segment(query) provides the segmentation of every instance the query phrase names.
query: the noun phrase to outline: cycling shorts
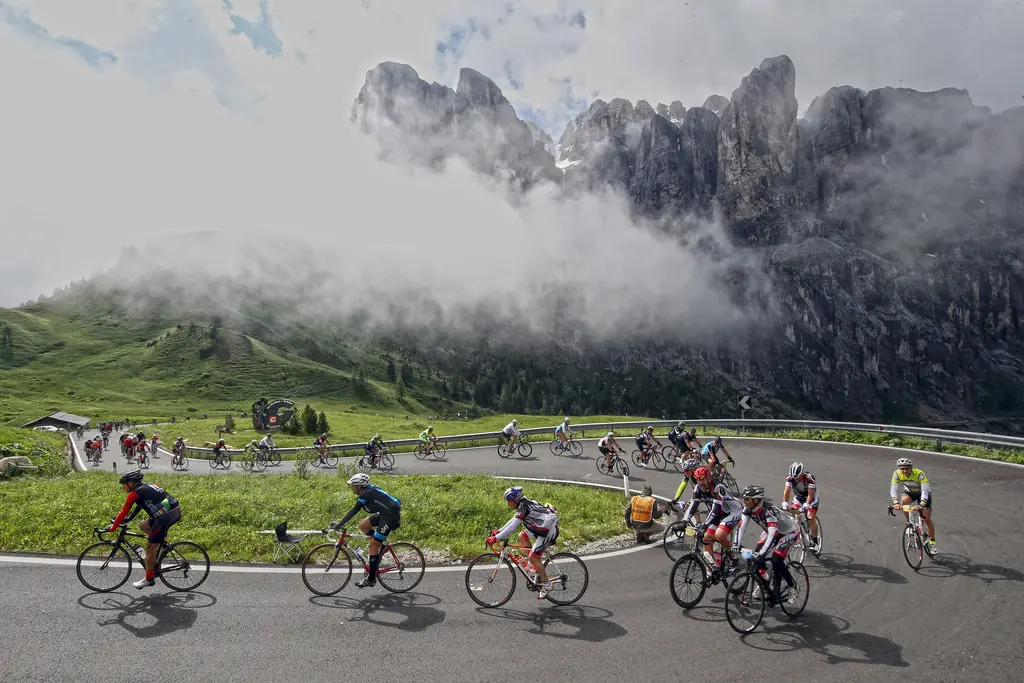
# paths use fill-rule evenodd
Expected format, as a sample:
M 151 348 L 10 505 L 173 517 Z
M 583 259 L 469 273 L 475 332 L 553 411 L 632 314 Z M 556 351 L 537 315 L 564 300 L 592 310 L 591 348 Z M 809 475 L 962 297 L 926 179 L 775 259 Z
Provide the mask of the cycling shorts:
M 148 539 L 150 543 L 158 544 L 163 543 L 166 539 L 169 527 L 181 520 L 181 512 L 180 507 L 174 507 L 165 514 L 155 517 L 151 517 L 147 520 L 150 530 Z
M 795 501 L 801 505 L 806 503 L 807 495 L 801 495 L 794 490 L 794 497 Z M 818 509 L 820 500 L 820 494 L 816 495 L 814 503 L 811 505 L 811 509 L 816 510 Z
M 609 446 L 599 446 L 599 452 L 606 456 L 613 454 L 613 449 Z
M 372 527 L 374 528 L 372 535 L 375 541 L 382 542 L 386 541 L 390 533 L 400 527 L 400 511 L 393 513 L 375 513 L 368 518 Z
M 643 450 L 648 446 L 647 441 L 644 439 L 639 437 L 634 440 L 638 449 Z
M 787 554 L 788 550 L 798 539 L 799 535 L 799 531 L 795 531 L 789 534 L 783 534 L 777 533 L 771 547 L 773 552 L 776 556 L 784 558 Z
M 724 529 L 728 532 L 730 532 L 738 526 L 742 519 L 742 509 L 726 516 L 723 511 L 720 515 L 721 519 L 718 523 L 718 529 Z
M 912 502 L 920 504 L 921 506 L 929 509 L 933 507 L 934 503 L 934 493 L 930 492 L 929 500 L 926 503 L 921 501 L 921 492 L 917 491 L 913 492 L 905 489 L 902 494 L 909 496 Z
M 546 535 L 538 535 L 524 529 L 524 533 L 533 541 L 531 552 L 532 554 L 539 555 L 547 548 L 553 545 L 557 539 L 559 532 L 557 519 L 553 519 Z
M 374 445 L 366 445 L 364 448 L 365 453 L 368 455 L 374 455 L 376 449 Z

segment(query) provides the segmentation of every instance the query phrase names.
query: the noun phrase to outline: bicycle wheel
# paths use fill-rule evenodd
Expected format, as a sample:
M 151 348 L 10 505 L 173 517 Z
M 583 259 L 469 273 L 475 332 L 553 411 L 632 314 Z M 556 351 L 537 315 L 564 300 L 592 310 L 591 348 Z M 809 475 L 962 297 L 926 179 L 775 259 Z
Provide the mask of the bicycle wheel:
M 188 541 L 180 541 L 165 547 L 160 556 L 158 562 L 160 580 L 169 588 L 176 591 L 190 591 L 199 587 L 207 578 L 210 568 L 210 561 L 207 551 L 198 544 Z
M 669 444 L 662 447 L 661 452 L 662 456 L 667 463 L 672 464 L 678 459 L 679 453 L 677 448 L 673 444 Z
M 416 458 L 422 460 L 429 456 L 428 448 L 423 444 L 418 444 L 413 451 Z
M 367 472 L 371 470 L 371 464 L 370 460 L 367 456 L 363 455 L 358 459 L 357 464 L 357 468 L 362 471 Z
M 654 468 L 660 471 L 665 471 L 666 467 L 666 463 L 665 459 L 661 453 L 655 450 L 651 455 L 649 462 Z
M 583 454 L 583 445 L 579 442 L 572 439 L 569 443 L 569 451 L 573 456 L 578 457 Z
M 324 457 L 324 462 L 326 466 L 332 468 L 337 467 L 339 457 L 332 452 L 328 452 Z
M 800 526 L 800 531 L 794 544 L 788 551 L 787 556 L 794 562 L 802 564 L 806 554 L 806 545 L 808 541 L 808 535 L 802 524 Z
M 559 552 L 545 557 L 543 565 L 548 573 L 548 579 L 553 582 L 546 599 L 557 605 L 570 605 L 582 598 L 589 584 L 589 573 L 583 560 L 571 552 Z M 556 572 L 547 571 L 553 564 Z
M 682 608 L 689 609 L 698 605 L 704 596 L 707 589 L 707 574 L 704 564 L 695 552 L 689 552 L 676 561 L 672 568 L 670 575 L 670 590 L 673 600 Z
M 347 585 L 351 577 L 353 567 L 351 555 L 346 548 L 337 546 L 333 543 L 326 543 L 313 547 L 305 557 L 301 570 L 302 579 L 307 588 L 316 595 L 327 597 L 337 594 Z
M 517 579 L 515 571 L 510 561 L 488 551 L 473 559 L 467 567 L 465 578 L 466 589 L 473 601 L 484 607 L 498 607 L 506 603 L 513 595 L 516 585 Z
M 497 447 L 497 451 L 498 455 L 502 458 L 507 458 L 511 455 L 508 451 L 508 446 L 504 443 L 499 443 Z
M 432 454 L 435 460 L 441 460 L 445 458 L 447 451 L 447 447 L 444 442 L 438 442 L 432 451 Z
M 261 452 L 257 452 L 255 455 L 254 462 L 255 468 L 260 471 L 265 471 L 268 465 L 266 456 Z
M 425 559 L 419 548 L 409 542 L 398 542 L 390 545 L 388 549 L 381 554 L 377 578 L 379 583 L 387 590 L 394 593 L 404 593 L 416 587 L 422 579 L 425 573 Z
M 385 453 L 381 455 L 378 465 L 379 468 L 386 471 L 389 471 L 393 469 L 395 462 L 394 457 L 389 453 Z
M 521 457 L 530 457 L 533 452 L 533 447 L 531 443 L 527 441 L 520 441 L 517 448 L 518 455 Z
M 663 535 L 663 547 L 670 560 L 677 561 L 691 551 L 696 550 L 698 543 L 696 528 L 687 520 L 678 520 L 667 527 Z
M 634 465 L 638 467 L 642 467 L 645 465 L 641 459 L 641 452 L 639 449 L 635 449 L 631 452 L 630 457 Z
M 739 496 L 740 491 L 738 483 L 731 473 L 723 468 L 721 476 L 721 483 L 725 485 L 728 490 L 735 496 Z
M 763 618 L 765 607 L 765 595 L 768 588 L 751 570 L 745 570 L 736 574 L 729 583 L 725 599 L 725 610 L 727 619 L 731 627 L 737 632 L 743 634 L 749 633 L 756 629 Z
M 268 463 L 274 466 L 278 466 L 281 464 L 282 460 L 281 454 L 279 453 L 277 449 L 271 449 L 267 455 Z
M 923 545 L 920 536 L 914 527 L 908 524 L 905 528 L 902 538 L 903 554 L 909 566 L 916 571 L 919 569 L 923 561 Z
M 606 465 L 606 461 L 605 456 L 599 455 L 596 459 L 596 466 L 600 474 L 609 475 L 613 473 L 614 463 L 611 469 Z
M 219 469 L 219 464 L 220 456 L 214 454 L 208 461 L 211 469 Z
M 785 614 L 790 617 L 796 617 L 804 611 L 809 597 L 809 578 L 805 568 L 802 563 L 789 562 L 788 568 L 794 579 L 794 587 L 780 587 L 780 607 Z M 797 601 L 794 605 L 787 602 L 794 590 L 797 591 Z
M 620 458 L 616 458 L 615 462 L 615 466 L 616 470 L 620 476 L 624 475 L 628 476 L 629 472 L 629 468 L 624 459 Z
M 246 472 L 251 472 L 254 466 L 254 459 L 248 456 L 244 456 L 240 461 L 240 467 Z
M 562 455 L 564 450 L 560 446 L 560 442 L 557 438 L 553 441 L 549 442 L 549 449 L 552 455 L 558 456 Z
M 816 516 L 815 519 L 817 526 L 818 533 L 817 535 L 817 539 L 813 539 L 815 542 L 815 549 L 812 551 L 815 557 L 819 557 L 822 551 L 824 537 L 823 532 L 823 528 L 820 516 Z
M 131 557 L 125 548 L 110 541 L 100 541 L 85 548 L 79 556 L 76 565 L 76 572 L 81 583 L 90 590 L 97 592 L 109 592 L 117 589 L 127 581 L 131 572 Z
M 144 453 L 140 453 L 138 457 L 138 462 L 140 469 L 150 469 L 150 460 L 149 456 Z

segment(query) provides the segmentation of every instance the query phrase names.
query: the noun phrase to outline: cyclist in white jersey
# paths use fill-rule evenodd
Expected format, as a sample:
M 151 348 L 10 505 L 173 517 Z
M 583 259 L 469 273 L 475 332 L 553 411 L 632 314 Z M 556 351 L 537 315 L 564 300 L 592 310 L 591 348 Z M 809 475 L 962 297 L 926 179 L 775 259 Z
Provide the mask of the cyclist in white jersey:
M 611 470 L 614 456 L 616 450 L 621 453 L 625 453 L 614 437 L 614 431 L 609 431 L 606 436 L 599 440 L 598 445 L 599 452 L 603 454 L 605 458 L 606 469 Z
M 549 581 L 541 559 L 544 550 L 556 541 L 558 534 L 558 518 L 556 509 L 527 498 L 522 495 L 522 487 L 514 486 L 507 489 L 504 494 L 508 507 L 516 511 L 512 518 L 499 530 L 493 531 L 486 541 L 489 545 L 506 539 L 522 524 L 526 529 L 519 534 L 522 546 L 534 541 L 528 558 L 536 573 L 537 581 L 541 586 L 537 599 L 543 599 L 550 589 Z
M 522 433 L 517 429 L 518 419 L 514 419 L 502 429 L 502 434 L 505 439 L 508 451 L 511 455 L 514 442 Z

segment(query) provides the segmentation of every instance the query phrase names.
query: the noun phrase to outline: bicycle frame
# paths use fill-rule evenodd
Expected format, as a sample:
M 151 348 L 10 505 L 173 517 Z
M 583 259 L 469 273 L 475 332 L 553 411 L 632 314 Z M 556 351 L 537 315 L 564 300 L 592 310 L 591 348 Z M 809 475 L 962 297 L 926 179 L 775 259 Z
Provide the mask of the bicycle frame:
M 533 568 L 528 558 L 524 556 L 522 551 L 528 551 L 532 550 L 532 546 L 514 545 L 510 545 L 506 542 L 502 542 L 500 550 L 496 549 L 496 545 L 488 545 L 487 547 L 503 561 L 508 561 L 519 570 L 531 588 L 536 588 L 541 585 L 526 570 L 528 567 L 532 572 Z M 550 561 L 549 551 L 545 548 L 541 556 L 542 565 L 545 560 Z M 500 563 L 495 567 L 495 572 L 500 571 Z
M 365 572 L 369 572 L 368 554 L 360 547 L 349 543 L 348 539 L 355 536 L 347 531 L 338 534 L 336 530 L 328 529 L 324 532 L 328 540 L 334 541 L 335 547 L 348 549 L 362 564 Z M 377 575 L 395 572 L 403 572 L 405 568 L 395 553 L 390 542 L 383 542 L 378 555 L 390 554 L 395 566 L 378 566 Z M 360 536 L 362 538 L 372 538 L 367 536 Z

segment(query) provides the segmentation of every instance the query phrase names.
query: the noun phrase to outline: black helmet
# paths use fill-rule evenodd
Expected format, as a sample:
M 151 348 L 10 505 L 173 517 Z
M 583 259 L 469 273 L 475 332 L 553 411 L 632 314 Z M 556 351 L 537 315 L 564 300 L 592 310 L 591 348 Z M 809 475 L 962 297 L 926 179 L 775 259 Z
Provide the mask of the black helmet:
M 123 473 L 119 479 L 119 483 L 123 484 L 133 482 L 137 483 L 142 481 L 144 476 L 142 470 L 133 470 Z
M 742 496 L 743 498 L 760 499 L 764 499 L 765 491 L 763 487 L 754 485 L 750 485 L 743 489 Z

